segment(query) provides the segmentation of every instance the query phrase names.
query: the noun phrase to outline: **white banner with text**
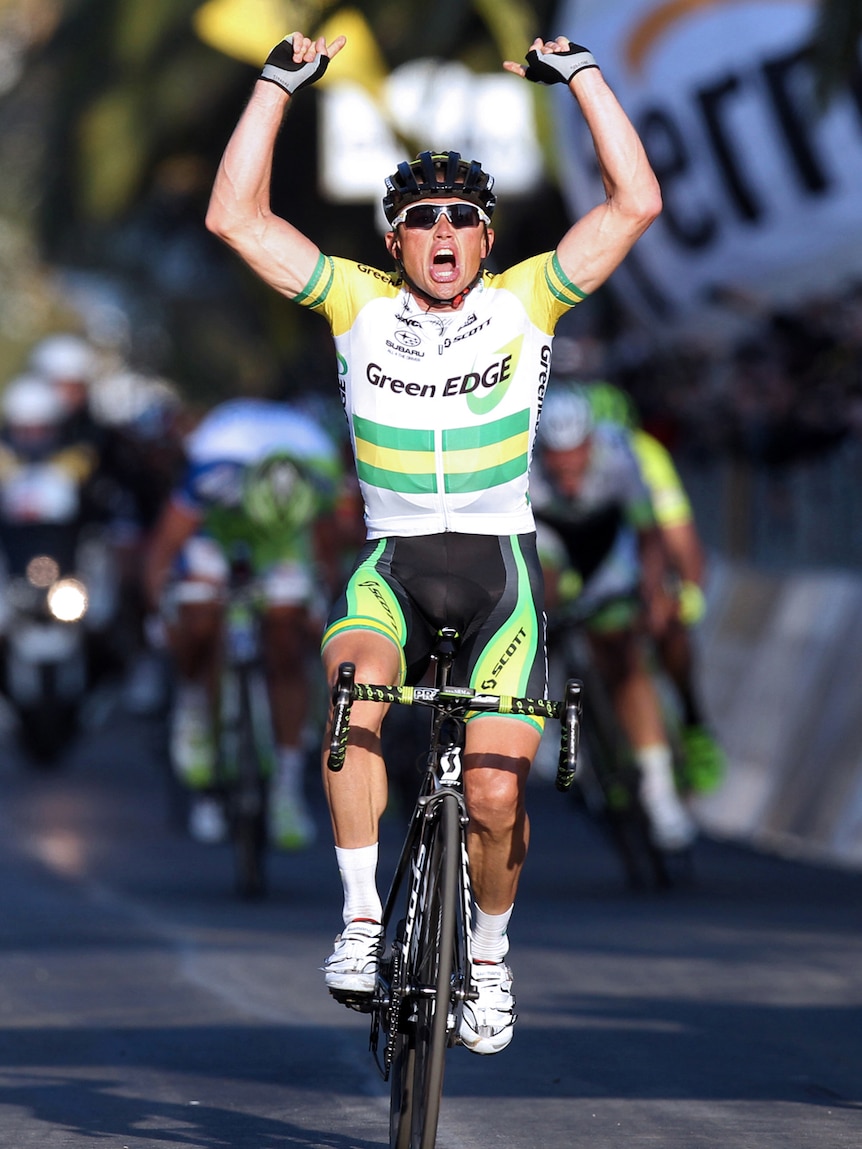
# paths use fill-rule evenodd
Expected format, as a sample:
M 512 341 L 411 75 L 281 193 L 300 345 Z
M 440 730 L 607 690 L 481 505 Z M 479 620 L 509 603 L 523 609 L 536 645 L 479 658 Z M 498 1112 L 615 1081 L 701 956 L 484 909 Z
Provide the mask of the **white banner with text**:
M 735 291 L 754 292 L 773 304 L 795 304 L 812 295 L 842 290 L 862 277 L 862 85 L 859 69 L 821 114 L 816 99 L 810 48 L 817 8 L 814 0 L 563 0 L 557 26 L 573 40 L 589 48 L 641 136 L 663 189 L 664 211 L 614 277 L 614 284 L 649 325 L 671 333 L 703 324 L 715 301 Z M 574 100 L 560 87 L 557 126 L 570 209 L 576 217 L 604 197 L 591 142 Z

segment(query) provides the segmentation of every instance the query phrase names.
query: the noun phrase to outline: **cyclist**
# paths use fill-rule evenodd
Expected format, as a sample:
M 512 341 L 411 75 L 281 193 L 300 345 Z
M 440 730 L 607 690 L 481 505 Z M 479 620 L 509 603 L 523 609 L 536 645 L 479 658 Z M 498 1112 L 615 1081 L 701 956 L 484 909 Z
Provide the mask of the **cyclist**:
M 453 623 L 464 637 L 456 673 L 473 684 L 511 694 L 545 692 L 542 585 L 527 485 L 533 438 L 548 375 L 553 332 L 559 317 L 603 283 L 660 211 L 660 192 L 639 139 L 588 51 L 564 38 L 533 41 L 525 67 L 508 60 L 503 68 L 535 82 L 567 84 L 591 131 L 608 198 L 575 223 L 556 247 L 493 276 L 483 267 L 495 240 L 490 221 L 496 204 L 491 176 L 455 152 L 424 152 L 387 178 L 383 207 L 390 228 L 384 242 L 396 268 L 388 272 L 327 255 L 269 207 L 273 151 L 289 101 L 300 88 L 317 80 L 346 42 L 341 35 L 330 44 L 295 33 L 273 49 L 223 157 L 213 190 L 207 222 L 274 289 L 325 316 L 336 340 L 341 386 L 364 503 L 368 538 L 342 597 L 333 606 L 323 640 L 323 661 L 330 682 L 342 661 L 354 662 L 358 681 L 395 682 L 421 674 L 438 624 Z M 506 932 L 530 835 L 524 802 L 527 774 L 542 733 L 533 720 L 484 715 L 469 721 L 464 774 L 469 815 L 468 844 L 475 899 L 472 976 L 479 998 L 465 1006 L 459 1039 L 476 1053 L 495 1053 L 510 1043 L 515 1016 Z M 387 780 L 379 743 L 384 706 L 366 703 L 355 706 L 346 764 L 337 775 L 324 771 L 344 892 L 343 929 L 325 966 L 325 983 L 333 992 L 372 993 L 381 945 L 380 900 L 376 885 L 378 822 L 386 803 Z
M 697 663 L 691 631 L 703 617 L 705 609 L 704 587 L 706 574 L 705 556 L 689 498 L 669 451 L 657 438 L 642 427 L 633 400 L 623 389 L 605 380 L 591 380 L 583 385 L 597 422 L 612 422 L 627 430 L 645 482 L 649 490 L 657 525 L 662 532 L 668 563 L 675 608 L 667 617 L 663 630 L 654 636 L 661 663 L 677 693 L 681 708 L 684 756 L 682 786 L 695 792 L 705 792 L 715 789 L 723 779 L 726 757 L 707 724 L 697 684 Z
M 266 604 L 263 626 L 265 668 L 273 718 L 276 762 L 269 804 L 271 840 L 282 849 L 297 849 L 309 845 L 316 833 L 303 794 L 305 751 L 303 744 L 310 694 L 307 660 L 322 616 L 320 588 L 329 584 L 328 574 L 314 565 L 328 559 L 314 543 L 335 496 L 340 468 L 336 449 L 315 421 L 284 403 L 255 399 L 238 399 L 221 404 L 208 413 L 186 440 L 187 466 L 184 477 L 159 518 L 148 547 L 145 574 L 149 602 L 157 608 L 167 585 L 168 636 L 177 676 L 176 701 L 171 718 L 170 753 L 174 771 L 191 792 L 189 831 L 199 841 L 220 841 L 226 832 L 224 812 L 213 789 L 216 752 L 213 718 L 218 681 L 222 607 L 220 591 L 227 583 L 231 561 L 239 557 L 260 581 Z
M 676 792 L 672 754 L 655 685 L 646 662 L 640 636 L 640 619 L 645 612 L 650 630 L 662 634 L 674 605 L 663 588 L 666 560 L 661 533 L 656 525 L 650 496 L 626 432 L 616 424 L 594 422 L 590 403 L 583 390 L 560 385 L 549 393 L 539 430 L 538 468 L 531 487 L 536 518 L 551 531 L 541 537 L 540 552 L 549 581 L 556 574 L 557 591 L 567 570 L 575 571 L 580 613 L 588 619 L 588 635 L 599 672 L 608 684 L 617 716 L 632 748 L 640 774 L 640 792 L 654 842 L 662 849 L 673 851 L 689 848 L 695 835 L 695 825 Z

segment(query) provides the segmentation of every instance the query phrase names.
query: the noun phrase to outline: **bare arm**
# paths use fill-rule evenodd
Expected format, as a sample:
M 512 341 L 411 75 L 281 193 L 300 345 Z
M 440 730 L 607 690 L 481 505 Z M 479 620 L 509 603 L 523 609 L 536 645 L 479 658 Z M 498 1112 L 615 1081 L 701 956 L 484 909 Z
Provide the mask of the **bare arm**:
M 703 587 L 705 582 L 705 559 L 702 545 L 694 521 L 687 522 L 662 527 L 662 532 L 671 565 L 682 580 Z
M 288 222 L 272 212 L 270 205 L 271 171 L 276 140 L 292 96 L 277 83 L 260 79 L 256 84 L 249 102 L 232 135 L 221 161 L 214 184 L 206 220 L 207 227 L 235 250 L 264 281 L 286 296 L 293 297 L 306 286 L 314 270 L 320 254 L 316 245 Z M 332 58 L 343 46 L 346 38 L 338 37 L 327 47 L 323 38 L 313 41 L 296 32 L 292 37 L 294 60 L 312 62 L 319 53 Z
M 192 535 L 200 524 L 200 517 L 171 499 L 166 505 L 155 526 L 145 552 L 143 575 L 144 588 L 149 609 L 158 610 L 160 599 L 170 572 L 173 561 L 183 545 Z
M 677 610 L 676 599 L 668 593 L 665 583 L 665 575 L 668 569 L 667 555 L 662 533 L 657 526 L 638 531 L 638 542 L 641 565 L 641 592 L 645 607 L 647 626 L 652 634 L 662 634 Z
M 591 133 L 607 198 L 577 221 L 563 237 L 556 249 L 559 261 L 568 278 L 584 292 L 591 293 L 604 283 L 661 211 L 661 195 L 658 183 L 636 131 L 597 67 L 584 67 L 571 77 L 567 84 L 578 104 Z M 541 55 L 567 53 L 571 46 L 565 37 L 545 43 L 538 38 L 530 48 Z M 527 75 L 527 68 L 507 60 L 503 68 L 522 76 Z

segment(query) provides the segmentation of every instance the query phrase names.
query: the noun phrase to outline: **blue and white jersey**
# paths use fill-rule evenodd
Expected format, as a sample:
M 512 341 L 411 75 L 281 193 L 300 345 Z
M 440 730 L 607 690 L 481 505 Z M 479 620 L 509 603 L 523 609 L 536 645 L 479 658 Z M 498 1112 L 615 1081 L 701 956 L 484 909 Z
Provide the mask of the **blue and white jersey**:
M 315 421 L 301 411 L 285 403 L 251 398 L 242 398 L 224 402 L 212 410 L 186 439 L 185 446 L 188 463 L 182 482 L 174 497 L 189 510 L 202 514 L 212 507 L 238 508 L 242 501 L 245 475 L 250 468 L 274 455 L 286 455 L 332 482 L 340 468 L 338 451 L 334 443 Z

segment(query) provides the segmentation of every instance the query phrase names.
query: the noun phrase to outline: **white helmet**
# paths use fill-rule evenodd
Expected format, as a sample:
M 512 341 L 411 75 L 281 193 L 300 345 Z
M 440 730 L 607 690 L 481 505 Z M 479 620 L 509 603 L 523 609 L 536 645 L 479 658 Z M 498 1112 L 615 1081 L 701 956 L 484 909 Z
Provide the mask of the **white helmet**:
M 61 423 L 66 413 L 66 407 L 54 384 L 37 374 L 24 374 L 14 379 L 7 385 L 0 401 L 3 417 L 7 424 L 21 427 L 51 426 Z
M 89 383 L 95 374 L 96 358 L 95 351 L 84 337 L 66 333 L 49 336 L 40 341 L 32 350 L 29 363 L 30 369 L 53 381 L 72 380 Z
M 594 421 L 590 400 L 578 389 L 569 387 L 550 391 L 543 405 L 538 433 L 540 446 L 550 450 L 571 450 L 581 445 L 593 431 Z

